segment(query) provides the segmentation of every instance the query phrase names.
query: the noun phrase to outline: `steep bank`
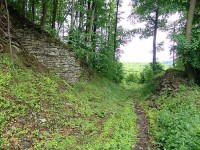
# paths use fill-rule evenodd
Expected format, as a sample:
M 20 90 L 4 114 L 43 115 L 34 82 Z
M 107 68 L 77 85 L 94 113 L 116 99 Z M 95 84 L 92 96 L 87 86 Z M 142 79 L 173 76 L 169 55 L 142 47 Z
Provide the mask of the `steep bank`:
M 114 149 L 131 149 L 134 145 L 136 141 L 136 116 L 133 109 L 133 102 L 130 98 L 131 92 L 124 89 L 118 85 L 111 82 L 103 78 L 95 77 L 87 81 L 82 81 L 72 86 L 53 73 L 48 74 L 44 74 L 16 65 L 15 70 L 11 70 L 8 55 L 3 52 L 0 56 L 0 125 L 0 147 L 4 149 L 22 149 L 26 148 L 35 149 Z

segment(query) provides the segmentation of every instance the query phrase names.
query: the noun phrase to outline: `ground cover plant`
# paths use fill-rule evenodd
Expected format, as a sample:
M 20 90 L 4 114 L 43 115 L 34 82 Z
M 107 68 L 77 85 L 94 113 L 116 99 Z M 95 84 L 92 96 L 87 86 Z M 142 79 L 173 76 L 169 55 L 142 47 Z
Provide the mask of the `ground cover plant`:
M 142 97 L 141 93 L 148 95 L 143 97 L 147 100 L 140 103 L 144 109 L 149 119 L 150 124 L 149 127 L 149 132 L 151 136 L 152 149 L 186 149 L 197 150 L 200 146 L 200 132 L 199 128 L 200 120 L 200 106 L 199 108 L 200 100 L 199 102 L 200 96 L 200 90 L 199 86 L 195 85 L 189 85 L 181 83 L 173 92 L 169 87 L 165 89 L 162 89 L 159 93 L 153 94 L 152 91 L 155 92 L 156 87 L 153 91 L 147 90 L 151 87 L 147 88 L 143 88 L 139 90 L 140 92 L 139 97 Z M 153 86 L 156 86 L 154 84 L 150 84 Z M 176 87 L 175 83 L 172 84 Z
M 199 140 L 200 142 L 200 129 L 199 131 L 200 125 L 200 106 L 199 108 L 200 100 L 199 102 L 200 94 L 200 88 L 196 86 L 189 87 L 184 85 L 179 87 L 177 93 L 173 96 L 167 97 L 165 94 L 155 101 L 160 105 L 158 109 L 153 108 L 147 111 L 149 115 L 152 125 L 151 131 L 154 137 L 158 149 L 190 149 L 195 150 L 199 149 L 200 145 Z
M 70 85 L 53 73 L 48 74 L 44 74 L 16 65 L 15 70 L 11 70 L 8 56 L 1 53 L 0 72 L 0 147 L 4 149 L 33 148 L 31 149 L 131 149 L 136 142 L 136 116 L 133 107 L 133 102 L 131 98 L 131 91 L 126 90 L 117 84 L 113 83 L 106 79 L 98 77 L 94 77 L 88 80 L 84 80 L 74 85 Z

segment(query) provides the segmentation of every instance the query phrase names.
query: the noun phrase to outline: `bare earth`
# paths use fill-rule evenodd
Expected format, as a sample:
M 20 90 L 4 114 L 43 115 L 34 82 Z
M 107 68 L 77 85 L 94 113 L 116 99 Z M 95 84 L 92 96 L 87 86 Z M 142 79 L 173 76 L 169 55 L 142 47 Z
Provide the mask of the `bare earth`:
M 149 141 L 150 137 L 148 133 L 149 124 L 148 117 L 147 119 L 146 115 L 142 109 L 137 103 L 135 109 L 135 110 L 138 117 L 138 120 L 139 130 L 137 138 L 138 138 L 138 143 L 136 145 L 135 150 L 146 150 L 149 144 Z

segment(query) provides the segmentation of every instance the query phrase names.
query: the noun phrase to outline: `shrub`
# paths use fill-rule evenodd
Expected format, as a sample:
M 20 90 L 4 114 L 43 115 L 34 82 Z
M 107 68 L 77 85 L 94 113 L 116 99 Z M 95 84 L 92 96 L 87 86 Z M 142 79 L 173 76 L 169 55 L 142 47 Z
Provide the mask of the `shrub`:
M 163 65 L 160 63 L 155 63 L 153 66 L 153 63 L 149 63 L 148 65 L 145 65 L 145 67 L 141 73 L 140 74 L 141 77 L 140 82 L 143 83 L 147 83 L 151 82 L 154 76 L 162 72 L 163 70 Z M 154 66 L 154 71 L 153 69 Z
M 150 65 L 146 65 L 142 72 L 140 74 L 141 77 L 140 82 L 143 83 L 150 82 L 152 79 L 154 75 L 152 68 L 151 69 Z
M 136 73 L 131 73 L 127 75 L 125 79 L 126 83 L 128 83 L 133 82 L 138 83 L 140 79 L 139 78 L 138 74 Z
M 156 74 L 161 73 L 164 69 L 163 70 L 164 67 L 161 63 L 157 62 L 153 64 L 154 63 L 151 63 L 149 64 L 152 70 L 154 70 L 154 74 Z
M 90 67 L 94 70 L 99 74 L 102 75 L 107 78 L 116 82 L 117 83 L 121 82 L 123 78 L 124 74 L 122 66 L 122 62 L 121 64 L 118 60 L 114 59 L 110 59 L 109 54 L 100 54 L 102 55 L 97 55 L 97 57 L 93 57 L 91 58 L 89 63 Z

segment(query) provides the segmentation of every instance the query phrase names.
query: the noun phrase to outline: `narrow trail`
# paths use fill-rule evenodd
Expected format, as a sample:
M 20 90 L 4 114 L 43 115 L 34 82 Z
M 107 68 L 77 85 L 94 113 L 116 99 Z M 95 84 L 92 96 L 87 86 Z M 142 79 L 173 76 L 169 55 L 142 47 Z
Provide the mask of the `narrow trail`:
M 149 122 L 145 113 L 141 107 L 140 108 L 139 104 L 136 103 L 135 107 L 135 111 L 138 117 L 138 121 L 139 131 L 137 137 L 138 141 L 136 145 L 134 150 L 146 150 L 148 148 L 150 137 L 148 133 L 149 126 Z

